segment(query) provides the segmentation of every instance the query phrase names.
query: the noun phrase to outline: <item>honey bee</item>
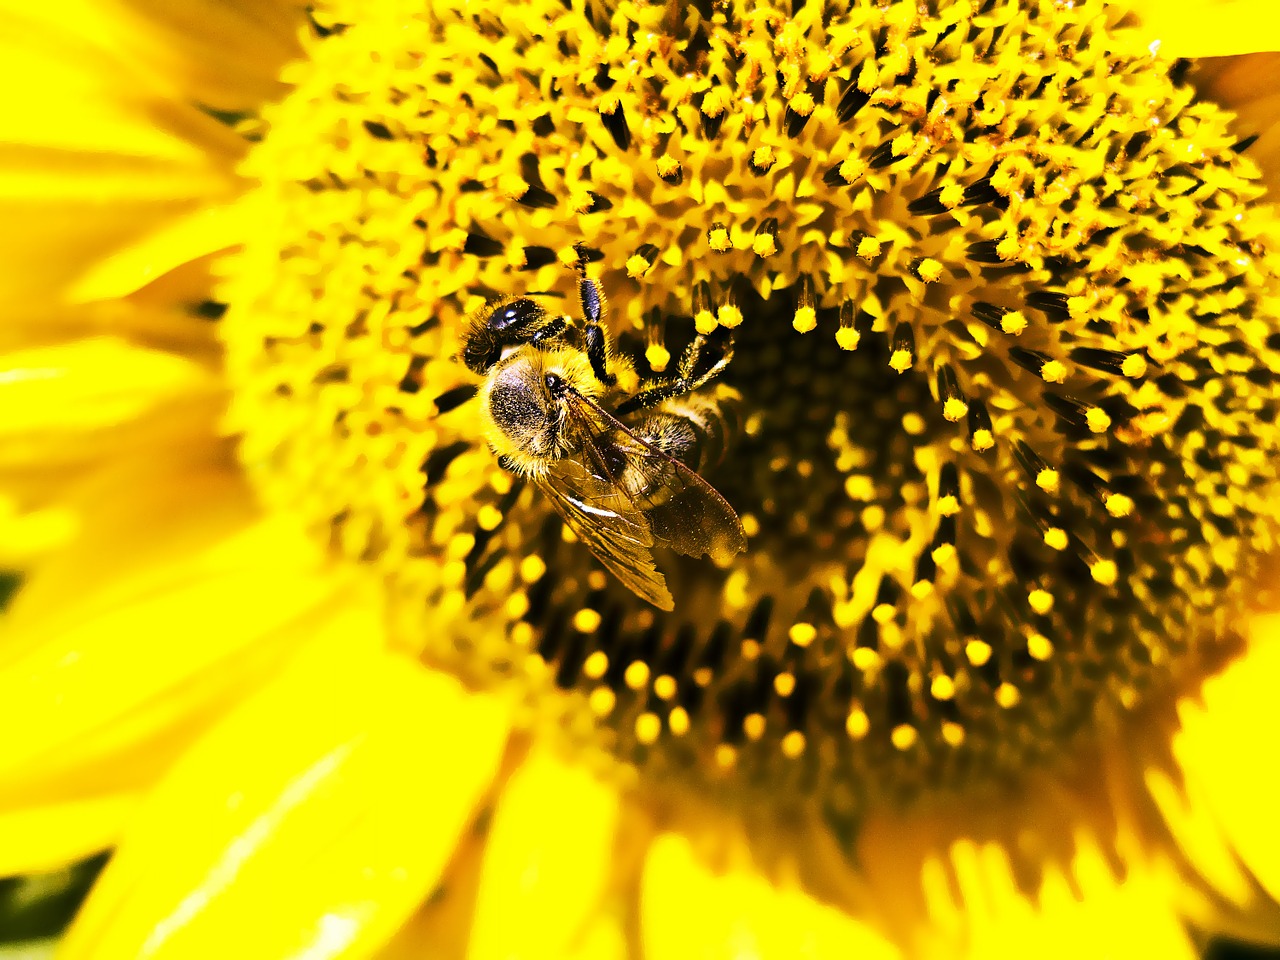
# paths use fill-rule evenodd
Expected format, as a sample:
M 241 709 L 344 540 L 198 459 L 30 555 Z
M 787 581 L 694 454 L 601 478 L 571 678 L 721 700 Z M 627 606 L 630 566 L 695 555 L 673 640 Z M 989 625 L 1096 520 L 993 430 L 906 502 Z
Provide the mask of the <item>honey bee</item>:
M 697 473 L 718 461 L 729 432 L 724 387 L 716 397 L 703 390 L 730 362 L 733 345 L 726 339 L 717 353 L 708 337 L 698 336 L 683 355 L 675 377 L 638 384 L 627 359 L 615 354 L 602 321 L 605 304 L 599 285 L 587 276 L 585 259 L 578 263 L 582 326 L 569 316 L 552 316 L 531 296 L 508 298 L 488 304 L 476 318 L 463 344 L 462 359 L 469 369 L 485 378 L 478 395 L 488 441 L 504 466 L 531 480 L 550 501 L 570 529 L 625 586 L 658 608 L 671 611 L 675 603 L 653 556 L 654 546 L 665 546 L 690 557 L 708 555 L 722 564 L 746 547 L 745 532 L 732 506 Z

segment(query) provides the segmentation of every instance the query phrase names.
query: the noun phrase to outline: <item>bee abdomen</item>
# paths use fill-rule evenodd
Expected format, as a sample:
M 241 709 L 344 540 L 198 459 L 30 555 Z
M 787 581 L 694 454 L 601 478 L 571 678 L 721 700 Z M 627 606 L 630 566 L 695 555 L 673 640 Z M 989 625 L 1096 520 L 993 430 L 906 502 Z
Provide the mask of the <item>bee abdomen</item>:
M 731 429 L 728 413 L 722 403 L 705 396 L 692 395 L 669 401 L 647 416 L 635 428 L 635 432 L 643 439 L 664 453 L 698 473 L 717 465 L 724 456 Z

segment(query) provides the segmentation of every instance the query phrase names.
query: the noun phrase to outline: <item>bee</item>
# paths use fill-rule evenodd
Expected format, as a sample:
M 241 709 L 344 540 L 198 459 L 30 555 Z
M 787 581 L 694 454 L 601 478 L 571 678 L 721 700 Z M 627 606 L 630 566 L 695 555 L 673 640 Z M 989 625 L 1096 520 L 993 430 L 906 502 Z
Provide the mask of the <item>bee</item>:
M 730 362 L 733 344 L 726 340 L 716 352 L 710 338 L 699 335 L 682 357 L 675 377 L 638 384 L 628 361 L 615 353 L 602 321 L 606 303 L 599 285 L 587 276 L 585 258 L 578 263 L 582 325 L 567 315 L 551 315 L 531 296 L 507 298 L 485 305 L 466 336 L 461 357 L 469 369 L 485 378 L 478 395 L 488 441 L 504 466 L 532 481 L 548 499 L 572 531 L 625 586 L 656 607 L 670 611 L 675 604 L 652 553 L 660 545 L 692 557 L 708 555 L 722 564 L 747 547 L 743 527 L 731 505 L 697 473 L 718 461 L 729 433 L 725 387 L 716 397 L 703 390 Z

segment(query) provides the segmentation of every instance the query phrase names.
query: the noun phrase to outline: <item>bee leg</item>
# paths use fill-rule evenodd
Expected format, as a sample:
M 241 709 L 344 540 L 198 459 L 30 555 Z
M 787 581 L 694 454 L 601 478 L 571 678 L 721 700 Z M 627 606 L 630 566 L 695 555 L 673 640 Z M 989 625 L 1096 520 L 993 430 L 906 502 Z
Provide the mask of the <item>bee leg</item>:
M 601 384 L 612 388 L 616 383 L 616 376 L 608 372 L 607 365 L 608 348 L 606 331 L 602 324 L 605 300 L 599 284 L 587 275 L 587 257 L 580 253 L 577 268 L 579 275 L 579 294 L 585 325 L 583 335 L 585 348 L 593 373 Z
M 528 342 L 536 348 L 541 349 L 555 344 L 561 341 L 568 327 L 567 319 L 562 316 L 548 320 L 537 329 L 529 338 Z
M 697 389 L 719 376 L 731 361 L 733 356 L 733 341 L 732 334 L 727 332 L 720 336 L 697 334 L 682 356 L 678 369 L 680 378 L 689 383 L 689 392 Z M 705 369 L 699 370 L 704 367 L 709 345 L 712 337 L 716 338 L 719 353 Z
M 710 340 L 707 335 L 698 334 L 685 352 L 679 364 L 677 375 L 672 379 L 653 382 L 617 406 L 615 412 L 620 416 L 653 406 L 666 400 L 693 392 L 708 383 L 720 374 L 732 359 L 733 345 L 731 336 L 723 338 L 719 356 L 714 359 L 709 366 L 704 366 Z

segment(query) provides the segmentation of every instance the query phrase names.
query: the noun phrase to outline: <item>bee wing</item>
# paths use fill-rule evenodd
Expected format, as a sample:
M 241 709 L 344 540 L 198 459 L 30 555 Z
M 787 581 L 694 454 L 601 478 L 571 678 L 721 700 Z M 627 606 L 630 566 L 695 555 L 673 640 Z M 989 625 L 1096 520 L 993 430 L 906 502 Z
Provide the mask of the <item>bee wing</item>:
M 608 462 L 625 463 L 645 476 L 647 488 L 652 492 L 642 507 L 654 539 L 687 556 L 698 557 L 705 554 L 722 564 L 746 549 L 746 536 L 737 514 L 721 494 L 694 471 L 637 436 L 630 429 L 588 398 L 578 395 L 578 399 L 589 405 L 604 427 L 594 438 L 600 467 L 614 479 L 620 471 L 609 472 Z
M 573 532 L 621 582 L 639 596 L 660 609 L 670 611 L 675 605 L 663 576 L 656 568 L 652 553 L 653 537 L 644 515 L 615 483 L 591 439 L 588 426 L 583 435 L 586 465 L 572 458 L 561 459 L 542 477 L 535 481 Z

